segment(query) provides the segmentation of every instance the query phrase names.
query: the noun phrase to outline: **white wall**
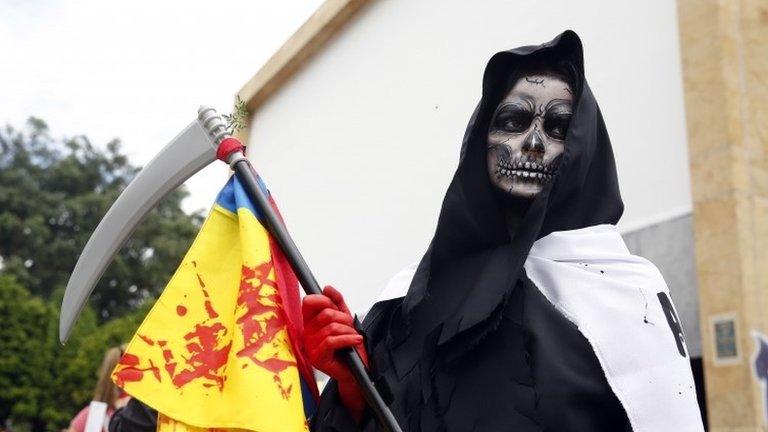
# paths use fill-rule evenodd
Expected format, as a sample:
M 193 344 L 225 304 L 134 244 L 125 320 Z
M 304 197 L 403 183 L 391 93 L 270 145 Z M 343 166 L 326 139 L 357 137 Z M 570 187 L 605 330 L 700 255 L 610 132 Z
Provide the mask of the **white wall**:
M 578 32 L 584 43 L 587 78 L 602 109 L 615 150 L 626 209 L 622 227 L 634 228 L 691 210 L 675 1 L 661 0 L 639 2 L 571 1 L 543 1 L 378 0 L 365 9 L 339 36 L 255 115 L 249 155 L 277 198 L 296 241 L 321 282 L 340 287 L 354 307 L 363 308 L 397 269 L 420 258 L 432 235 L 444 192 L 454 170 L 465 125 L 479 98 L 482 72 L 487 61 L 494 52 L 517 46 L 545 42 L 569 27 Z

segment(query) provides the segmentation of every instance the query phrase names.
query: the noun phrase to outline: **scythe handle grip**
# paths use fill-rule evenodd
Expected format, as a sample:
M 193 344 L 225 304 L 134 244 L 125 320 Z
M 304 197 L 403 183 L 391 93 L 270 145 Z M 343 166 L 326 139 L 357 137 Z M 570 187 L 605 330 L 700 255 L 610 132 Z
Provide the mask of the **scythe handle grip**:
M 258 175 L 241 151 L 236 151 L 231 154 L 228 161 L 238 177 L 245 187 L 246 191 L 263 216 L 266 227 L 279 245 L 289 262 L 303 288 L 307 294 L 322 294 L 320 286 L 281 220 L 271 206 L 268 197 L 258 184 Z M 352 349 L 346 349 L 338 352 L 342 359 L 347 363 L 369 406 L 386 432 L 403 432 L 394 416 L 375 387 L 367 372 L 363 362 L 358 353 Z

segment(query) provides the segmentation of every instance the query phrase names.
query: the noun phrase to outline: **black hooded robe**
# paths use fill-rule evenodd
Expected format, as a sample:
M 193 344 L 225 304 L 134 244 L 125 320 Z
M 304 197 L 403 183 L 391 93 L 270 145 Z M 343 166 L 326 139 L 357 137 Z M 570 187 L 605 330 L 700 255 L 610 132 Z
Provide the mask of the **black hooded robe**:
M 631 430 L 628 415 L 609 385 L 591 344 L 573 323 L 559 312 L 527 275 L 523 266 L 534 242 L 550 233 L 608 224 L 615 225 L 623 211 L 612 150 L 600 111 L 584 77 L 581 41 L 573 31 L 566 31 L 550 42 L 497 53 L 490 60 L 484 72 L 482 98 L 469 123 L 463 141 L 459 166 L 446 194 L 434 238 L 418 266 L 406 295 L 378 302 L 368 311 L 362 326 L 371 365 L 371 375 L 404 431 L 516 431 L 566 431 L 619 432 Z M 528 61 L 567 62 L 575 70 L 574 111 L 567 134 L 565 148 L 556 177 L 532 201 L 517 232 L 509 234 L 499 200 L 489 180 L 486 165 L 486 140 L 489 120 L 506 87 L 507 78 Z M 382 430 L 367 410 L 360 425 L 353 421 L 339 399 L 335 383 L 331 381 L 323 392 L 317 413 L 312 420 L 312 430 L 344 432 Z

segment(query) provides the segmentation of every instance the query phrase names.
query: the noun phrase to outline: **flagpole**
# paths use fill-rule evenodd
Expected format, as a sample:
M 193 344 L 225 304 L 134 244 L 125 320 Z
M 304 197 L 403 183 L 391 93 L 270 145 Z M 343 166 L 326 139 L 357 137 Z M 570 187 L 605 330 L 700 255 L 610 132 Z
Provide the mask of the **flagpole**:
M 281 248 L 304 290 L 308 294 L 323 294 L 320 286 L 283 223 L 270 204 L 268 196 L 259 185 L 259 176 L 243 153 L 243 146 L 223 129 L 220 118 L 212 108 L 202 106 L 198 114 L 201 122 L 215 140 L 220 142 L 217 157 L 227 162 L 238 177 L 252 201 L 256 205 L 266 227 Z M 386 432 L 403 432 L 392 413 L 375 387 L 359 354 L 351 348 L 339 350 L 338 355 L 347 363 L 369 406 Z

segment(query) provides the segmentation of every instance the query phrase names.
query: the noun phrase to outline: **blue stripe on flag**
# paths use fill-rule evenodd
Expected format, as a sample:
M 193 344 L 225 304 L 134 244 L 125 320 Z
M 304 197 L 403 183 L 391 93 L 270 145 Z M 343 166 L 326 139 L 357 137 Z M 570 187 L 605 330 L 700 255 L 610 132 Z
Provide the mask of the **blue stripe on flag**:
M 317 408 L 312 391 L 310 389 L 306 383 L 303 377 L 300 377 L 301 389 L 305 418 L 310 419 L 316 412 Z
M 261 221 L 262 217 L 253 204 L 237 176 L 233 174 L 216 199 L 216 203 L 226 209 L 234 213 L 240 208 L 245 208 L 249 210 Z M 257 175 L 257 182 L 260 188 L 269 196 L 269 192 L 261 177 Z

